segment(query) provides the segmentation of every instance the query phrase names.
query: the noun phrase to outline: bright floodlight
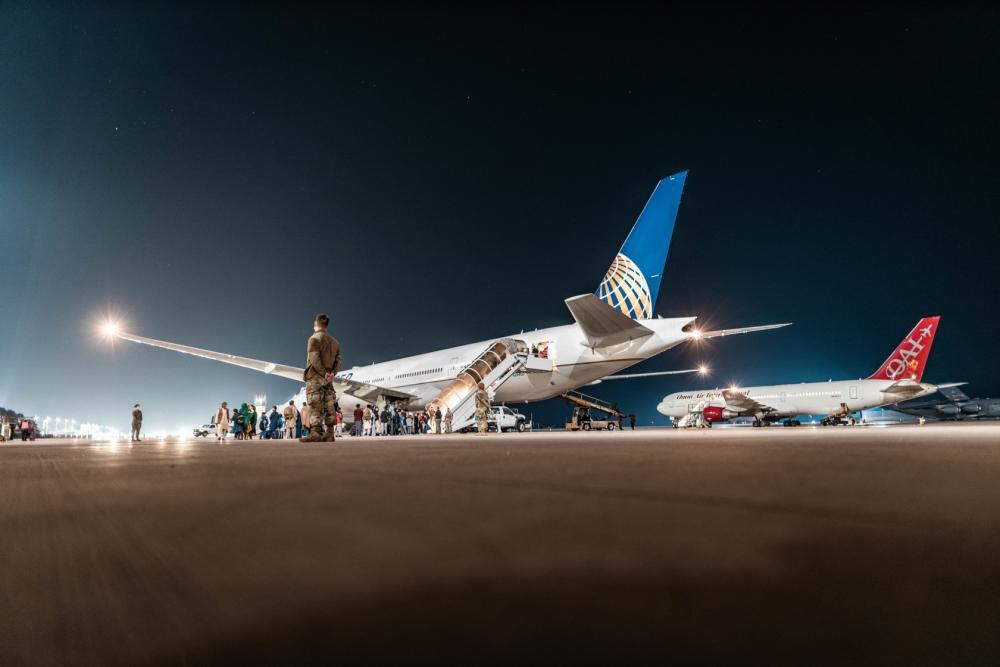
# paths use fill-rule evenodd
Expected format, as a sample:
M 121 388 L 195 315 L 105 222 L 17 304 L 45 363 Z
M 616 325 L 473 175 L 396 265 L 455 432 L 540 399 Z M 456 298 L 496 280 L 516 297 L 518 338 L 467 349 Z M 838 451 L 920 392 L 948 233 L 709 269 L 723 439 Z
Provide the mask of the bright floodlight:
M 700 339 L 702 335 L 702 332 L 698 329 L 692 329 L 690 332 L 691 337 L 694 339 Z
M 703 365 L 702 365 L 698 367 L 698 372 L 703 375 L 708 373 L 709 370 L 707 366 Z
M 102 325 L 101 330 L 104 336 L 108 338 L 112 338 L 116 337 L 119 333 L 120 329 L 118 323 L 113 321 L 109 320 Z

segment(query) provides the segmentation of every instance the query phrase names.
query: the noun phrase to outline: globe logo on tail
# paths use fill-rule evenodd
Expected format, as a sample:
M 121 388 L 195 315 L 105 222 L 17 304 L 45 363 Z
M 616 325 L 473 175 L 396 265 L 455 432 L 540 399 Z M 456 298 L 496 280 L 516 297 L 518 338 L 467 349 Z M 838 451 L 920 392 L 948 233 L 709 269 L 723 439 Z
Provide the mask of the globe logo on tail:
M 652 305 L 649 288 L 646 279 L 635 263 L 624 254 L 618 253 L 600 284 L 597 292 L 600 299 L 633 319 L 650 319 L 652 315 Z

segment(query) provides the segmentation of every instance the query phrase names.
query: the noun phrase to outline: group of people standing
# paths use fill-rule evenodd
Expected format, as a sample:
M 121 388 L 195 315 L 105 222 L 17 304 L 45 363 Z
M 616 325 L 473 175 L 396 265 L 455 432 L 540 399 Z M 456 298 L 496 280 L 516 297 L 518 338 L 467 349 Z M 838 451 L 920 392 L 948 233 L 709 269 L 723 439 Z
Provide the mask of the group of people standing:
M 260 416 L 254 403 L 242 403 L 240 407 L 230 410 L 226 401 L 221 404 L 212 419 L 212 423 L 216 428 L 217 439 L 221 442 L 231 433 L 234 439 L 239 440 L 252 439 L 256 437 L 263 439 L 292 439 L 301 437 L 308 432 L 310 420 L 308 405 L 303 402 L 300 409 L 295 406 L 293 399 L 279 411 L 278 405 L 273 405 L 270 412 L 264 411 Z
M 450 432 L 452 423 L 450 409 L 443 413 L 440 409 L 436 409 L 433 414 L 425 411 L 405 411 L 400 407 L 393 405 L 380 408 L 376 405 L 368 404 L 363 407 L 357 403 L 353 412 L 354 422 L 351 431 L 351 436 L 383 436 Z

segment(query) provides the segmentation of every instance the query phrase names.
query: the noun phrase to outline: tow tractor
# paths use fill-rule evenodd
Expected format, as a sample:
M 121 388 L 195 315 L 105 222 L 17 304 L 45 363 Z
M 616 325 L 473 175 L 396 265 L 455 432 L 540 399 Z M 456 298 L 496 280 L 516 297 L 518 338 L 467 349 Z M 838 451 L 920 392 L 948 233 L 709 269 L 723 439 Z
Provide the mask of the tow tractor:
M 613 431 L 621 428 L 622 420 L 627 416 L 614 405 L 595 397 L 572 391 L 561 395 L 564 399 L 574 405 L 572 416 L 565 424 L 565 428 L 572 431 L 581 430 L 604 430 Z

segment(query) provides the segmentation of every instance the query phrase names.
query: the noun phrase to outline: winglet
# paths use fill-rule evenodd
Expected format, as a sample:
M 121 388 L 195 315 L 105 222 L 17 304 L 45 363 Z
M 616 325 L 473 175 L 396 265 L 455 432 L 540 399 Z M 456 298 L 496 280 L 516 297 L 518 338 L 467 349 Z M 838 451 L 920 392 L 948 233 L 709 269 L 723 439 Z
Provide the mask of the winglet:
M 632 319 L 617 309 L 605 303 L 592 294 L 585 294 L 566 299 L 565 303 L 592 347 L 605 347 L 626 342 L 651 335 L 653 331 Z

